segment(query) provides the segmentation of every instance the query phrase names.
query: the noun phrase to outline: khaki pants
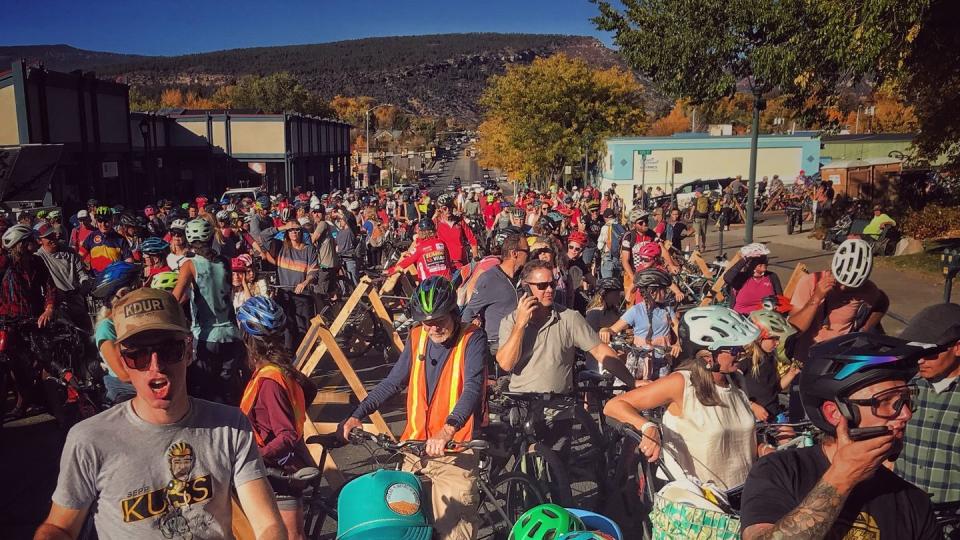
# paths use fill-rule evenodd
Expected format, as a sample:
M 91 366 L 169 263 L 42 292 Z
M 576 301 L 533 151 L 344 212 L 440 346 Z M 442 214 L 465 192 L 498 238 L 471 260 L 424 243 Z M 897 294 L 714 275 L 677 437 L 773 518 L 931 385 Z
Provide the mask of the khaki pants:
M 478 458 L 470 449 L 459 453 L 446 455 L 440 458 L 420 457 L 405 454 L 402 470 L 412 472 L 420 477 L 424 490 L 424 498 L 428 504 L 437 538 L 445 540 L 473 540 L 477 533 L 477 506 L 479 502 L 479 492 L 477 483 L 478 465 Z

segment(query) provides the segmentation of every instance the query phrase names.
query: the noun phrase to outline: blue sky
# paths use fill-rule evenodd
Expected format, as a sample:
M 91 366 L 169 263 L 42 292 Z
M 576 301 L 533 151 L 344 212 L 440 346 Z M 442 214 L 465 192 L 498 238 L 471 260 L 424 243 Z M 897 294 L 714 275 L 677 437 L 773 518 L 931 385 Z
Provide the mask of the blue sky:
M 316 43 L 377 36 L 472 32 L 551 33 L 596 36 L 610 46 L 610 37 L 596 30 L 589 19 L 597 13 L 597 8 L 587 0 L 486 0 L 464 2 L 451 0 L 393 1 L 356 0 L 352 1 L 317 0 L 311 1 L 230 0 L 222 2 L 171 0 L 4 0 L 3 32 L 0 36 L 0 45 L 52 44 L 63 43 L 84 49 L 150 55 L 171 55 L 246 47 Z

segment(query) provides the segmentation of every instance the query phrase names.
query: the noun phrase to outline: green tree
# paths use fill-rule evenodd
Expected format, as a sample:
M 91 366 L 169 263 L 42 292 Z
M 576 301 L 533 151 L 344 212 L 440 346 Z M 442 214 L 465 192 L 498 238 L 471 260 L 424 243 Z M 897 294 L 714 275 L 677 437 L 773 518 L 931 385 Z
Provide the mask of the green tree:
M 626 135 L 644 132 L 646 121 L 641 86 L 630 73 L 616 68 L 605 70 L 591 70 L 584 61 L 560 54 L 545 58 L 537 58 L 530 65 L 510 67 L 504 75 L 492 77 L 481 99 L 485 112 L 481 133 L 496 134 L 487 144 L 481 134 L 481 150 L 484 162 L 522 176 L 545 175 L 555 177 L 563 171 L 565 165 L 582 163 L 586 147 L 594 157 L 603 150 L 603 138 L 613 135 Z
M 160 102 L 157 98 L 149 96 L 139 86 L 131 86 L 129 90 L 129 101 L 130 111 L 135 112 L 146 112 L 155 111 L 160 108 Z
M 231 92 L 233 108 L 243 108 L 258 109 L 269 114 L 277 114 L 287 112 L 294 112 L 322 116 L 333 116 L 333 111 L 329 105 L 322 100 L 317 95 L 310 92 L 292 75 L 287 72 L 279 72 L 264 76 L 251 75 L 241 78 Z

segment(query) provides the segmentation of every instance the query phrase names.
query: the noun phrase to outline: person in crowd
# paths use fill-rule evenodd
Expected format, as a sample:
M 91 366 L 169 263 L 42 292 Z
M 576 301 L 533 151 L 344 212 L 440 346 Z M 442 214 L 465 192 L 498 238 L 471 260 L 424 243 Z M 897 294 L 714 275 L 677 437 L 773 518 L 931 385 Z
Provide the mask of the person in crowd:
M 392 267 L 386 270 L 387 274 L 391 274 L 402 271 L 411 266 L 415 266 L 419 282 L 423 281 L 432 276 L 441 276 L 450 281 L 452 275 L 453 265 L 450 258 L 449 250 L 445 241 L 438 236 L 435 221 L 425 218 L 420 221 L 417 228 L 417 242 L 411 246 L 412 250 L 406 254 Z
M 82 260 L 77 253 L 62 245 L 57 240 L 57 236 L 53 225 L 44 224 L 35 232 L 40 248 L 36 253 L 46 266 L 52 280 L 59 292 L 59 303 L 64 308 L 62 314 L 76 326 L 88 333 L 93 332 L 86 297 L 93 284 L 93 279 L 85 267 Z
M 756 419 L 761 422 L 773 422 L 782 409 L 778 397 L 780 393 L 787 390 L 800 372 L 799 366 L 793 363 L 786 366 L 785 372 L 781 375 L 778 354 L 781 343 L 796 334 L 796 329 L 789 324 L 784 316 L 774 310 L 760 309 L 749 314 L 749 319 L 760 331 L 760 336 L 752 343 L 745 347 L 745 356 L 738 364 L 739 371 L 743 374 L 744 388 L 750 401 L 750 405 Z
M 336 243 L 334 236 L 335 226 L 327 218 L 325 208 L 318 204 L 311 208 L 309 220 L 312 224 L 314 230 L 310 233 L 309 242 L 317 249 L 317 263 L 318 267 L 315 291 L 320 295 L 328 294 L 329 285 L 339 271 L 341 262 L 337 254 Z
M 231 259 L 232 283 L 232 295 L 234 308 L 237 309 L 246 301 L 255 296 L 269 296 L 269 291 L 265 279 L 257 279 L 256 273 L 253 267 L 253 258 L 248 254 L 243 254 Z
M 869 223 L 863 229 L 862 234 L 866 237 L 871 237 L 875 238 L 879 236 L 885 228 L 894 227 L 896 226 L 896 221 L 884 212 L 882 206 L 877 205 L 873 207 L 873 216 Z
M 706 249 L 706 243 L 707 221 L 709 220 L 711 203 L 709 196 L 703 193 L 702 188 L 698 187 L 695 191 L 693 201 L 691 205 L 691 212 L 694 224 L 694 231 L 695 241 L 697 248 L 702 254 Z
M 48 223 L 54 231 L 57 242 L 66 245 L 66 241 L 69 239 L 68 229 L 62 222 L 62 214 L 60 210 L 52 210 L 48 215 Z
M 225 210 L 221 210 L 214 214 L 215 230 L 215 240 L 214 245 L 217 252 L 225 258 L 230 259 L 238 255 L 238 245 L 240 241 L 240 235 L 238 231 L 233 228 L 231 212 Z
M 665 225 L 663 234 L 661 236 L 661 240 L 670 242 L 670 245 L 678 250 L 684 249 L 684 240 L 694 234 L 694 233 L 682 219 L 681 212 L 678 208 L 671 208 L 669 214 L 669 218 Z
M 313 245 L 304 241 L 302 227 L 298 221 L 292 218 L 278 228 L 267 229 L 264 234 L 270 236 L 281 235 L 283 239 L 275 256 L 269 250 L 261 252 L 264 259 L 277 266 L 279 290 L 277 299 L 287 315 L 290 323 L 286 335 L 286 345 L 291 351 L 299 345 L 307 331 L 315 312 L 315 303 L 311 293 L 311 287 L 316 281 L 318 270 L 317 254 Z
M 230 262 L 212 250 L 214 231 L 210 223 L 201 217 L 188 222 L 185 233 L 193 254 L 180 264 L 178 280 L 173 294 L 181 304 L 189 301 L 196 358 L 189 368 L 189 383 L 192 395 L 234 406 L 239 402 L 243 381 L 242 348 L 238 331 L 234 322 L 234 311 L 230 300 L 231 280 Z
M 94 296 L 103 299 L 103 307 L 98 314 L 94 332 L 94 342 L 106 370 L 103 380 L 107 400 L 115 404 L 133 398 L 136 394 L 136 390 L 130 382 L 130 377 L 120 355 L 113 318 L 113 305 L 138 286 L 140 276 L 137 267 L 126 261 L 115 261 L 98 277 Z
M 426 440 L 425 457 L 404 454 L 403 469 L 419 474 L 425 481 L 424 494 L 431 502 L 434 528 L 438 537 L 447 540 L 466 540 L 474 538 L 477 532 L 476 508 L 479 495 L 477 486 L 478 462 L 473 450 L 444 452 L 449 441 L 466 442 L 473 439 L 482 419 L 487 351 L 486 337 L 482 329 L 470 324 L 461 323 L 457 313 L 456 295 L 449 281 L 436 275 L 420 283 L 410 300 L 411 314 L 417 325 L 412 328 L 399 358 L 386 378 L 375 387 L 338 429 L 343 439 L 348 440 L 351 431 L 362 427 L 362 419 L 381 408 L 388 399 L 407 389 L 406 411 L 407 425 L 400 439 Z
M 634 208 L 629 215 L 629 220 L 632 230 L 624 234 L 621 241 L 619 258 L 624 277 L 624 291 L 633 291 L 634 275 L 638 267 L 642 264 L 644 256 L 642 252 L 644 247 L 654 241 L 654 236 L 649 227 L 649 214 L 638 208 Z M 628 294 L 628 301 L 633 301 Z
M 437 237 L 446 245 L 453 271 L 473 260 L 478 259 L 478 242 L 473 232 L 463 219 L 453 214 L 452 208 L 449 204 L 438 206 L 434 219 Z M 486 228 L 492 231 L 492 223 Z
M 499 347 L 495 358 L 501 369 L 512 374 L 509 385 L 511 392 L 570 392 L 573 387 L 573 370 L 577 349 L 586 352 L 600 364 L 621 380 L 633 380 L 631 375 L 615 351 L 600 341 L 596 331 L 591 329 L 581 314 L 554 303 L 555 282 L 552 263 L 540 260 L 530 260 L 521 271 L 522 293 L 516 310 L 501 320 L 499 331 Z
M 172 269 L 168 266 L 169 244 L 161 238 L 155 237 L 151 237 L 144 240 L 141 245 L 140 250 L 143 256 L 144 267 L 143 270 L 143 278 L 148 282 L 155 275 L 160 273 L 172 271 Z
M 123 239 L 124 245 L 124 251 L 128 255 L 123 259 L 131 262 L 142 263 L 142 252 L 140 251 L 141 235 L 141 224 L 130 214 L 125 213 L 119 215 L 119 222 L 115 229 Z
M 251 218 L 249 231 L 257 244 L 266 245 L 270 243 L 271 237 L 269 234 L 264 234 L 267 230 L 275 227 L 274 220 L 269 216 L 272 209 L 272 203 L 270 197 L 265 195 L 260 195 L 256 200 Z
M 743 315 L 747 315 L 761 308 L 763 299 L 772 296 L 779 296 L 784 293 L 778 276 L 768 269 L 768 258 L 771 251 L 762 243 L 752 243 L 741 247 L 740 252 L 741 258 L 730 267 L 723 275 L 724 281 L 728 288 L 730 302 L 734 310 Z
M 316 395 L 316 385 L 294 368 L 291 352 L 284 347 L 283 339 L 286 317 L 281 307 L 269 297 L 255 296 L 245 301 L 237 311 L 237 322 L 243 333 L 248 362 L 252 375 L 241 398 L 240 409 L 249 419 L 258 448 L 266 466 L 290 474 L 315 465 L 303 439 L 303 424 L 307 417 L 306 409 Z M 271 477 L 269 479 L 289 540 L 305 539 L 302 491 L 286 482 Z
M 530 249 L 523 234 L 512 233 L 504 237 L 500 248 L 501 262 L 484 273 L 477 279 L 475 291 L 461 313 L 461 319 L 465 324 L 477 320 L 481 322 L 490 343 L 491 354 L 495 355 L 499 345 L 499 332 L 500 324 L 504 317 L 516 309 L 518 300 L 515 282 L 518 273 L 528 261 L 530 254 Z
M 613 210 L 608 208 L 604 210 L 602 215 L 604 222 L 597 238 L 597 251 L 600 255 L 600 278 L 610 278 L 614 277 L 620 273 L 620 243 L 626 231 L 623 226 L 619 223 Z
M 168 231 L 168 239 L 170 252 L 167 256 L 166 261 L 167 266 L 173 271 L 179 271 L 181 264 L 188 258 L 189 252 L 189 246 L 187 243 L 185 230 L 186 228 L 186 221 L 181 219 L 176 219 L 172 221 Z
M 704 348 L 679 365 L 674 372 L 651 383 L 615 397 L 605 405 L 604 414 L 617 420 L 631 424 L 645 436 L 638 448 L 651 463 L 662 457 L 667 468 L 675 478 L 693 477 L 702 482 L 712 482 L 723 490 L 730 490 L 743 484 L 758 453 L 753 415 L 746 395 L 737 383 L 736 361 L 745 346 L 757 338 L 760 332 L 739 314 L 721 305 L 693 308 L 684 315 L 684 323 L 689 329 L 690 342 Z M 651 410 L 665 406 L 662 438 L 654 423 L 642 415 L 641 411 Z M 668 450 L 661 453 L 661 445 Z
M 238 409 L 193 398 L 187 393 L 187 366 L 190 358 L 189 331 L 180 306 L 170 293 L 144 287 L 128 294 L 114 304 L 113 316 L 119 352 L 137 396 L 80 423 L 70 430 L 63 448 L 58 479 L 50 512 L 35 534 L 37 540 L 77 538 L 91 508 L 97 508 L 92 519 L 99 538 L 163 538 L 174 534 L 182 536 L 231 537 L 231 492 L 235 494 L 255 537 L 262 539 L 287 539 L 286 532 L 270 489 L 249 423 Z
M 913 317 L 900 335 L 901 340 L 929 345 L 918 359 L 918 372 L 909 382 L 916 390 L 914 414 L 906 426 L 903 442 L 903 449 L 896 463 L 895 470 L 902 478 L 922 489 L 928 494 L 934 504 L 951 506 L 954 514 L 960 511 L 960 434 L 955 419 L 960 407 L 960 304 L 944 303 L 926 307 Z
M 147 226 L 147 235 L 154 237 L 163 238 L 166 233 L 166 226 L 164 222 L 165 210 L 161 204 L 159 208 L 152 205 L 147 205 L 144 209 L 144 215 L 148 221 Z
M 111 263 L 118 260 L 132 260 L 133 256 L 129 245 L 124 238 L 114 231 L 112 223 L 113 212 L 109 207 L 101 206 L 96 209 L 97 223 L 97 232 L 88 235 L 81 245 L 79 253 L 95 275 L 103 270 Z
M 361 254 L 358 254 L 357 250 L 361 245 L 356 236 L 353 229 L 348 225 L 347 218 L 342 214 L 336 215 L 336 234 L 335 239 L 337 254 L 343 264 L 343 269 L 345 273 L 354 284 L 358 283 L 360 278 L 358 265 L 361 259 Z
M 675 309 L 668 303 L 672 281 L 669 274 L 659 269 L 646 269 L 637 273 L 635 287 L 638 294 L 638 301 L 609 327 L 600 328 L 599 335 L 602 342 L 609 343 L 612 336 L 628 328 L 632 328 L 634 345 L 644 348 L 659 347 L 669 350 L 669 355 L 655 356 L 651 365 L 635 365 L 629 362 L 627 366 L 634 376 L 633 380 L 623 382 L 630 384 L 640 381 L 655 380 L 669 373 L 671 365 L 670 358 L 677 358 L 681 352 L 678 334 L 678 316 Z
M 585 319 L 590 327 L 599 333 L 601 329 L 610 327 L 620 319 L 624 297 L 621 281 L 614 278 L 601 278 L 597 283 L 595 296 L 587 308 Z
M 79 254 L 83 245 L 87 237 L 92 233 L 98 230 L 92 223 L 90 215 L 87 210 L 79 210 L 76 215 L 78 225 L 71 232 L 69 237 L 68 246 Z
M 926 349 L 899 339 L 873 334 L 859 333 L 838 336 L 813 347 L 800 375 L 800 390 L 804 407 L 809 418 L 824 434 L 819 444 L 808 448 L 795 448 L 771 453 L 753 467 L 744 487 L 741 504 L 741 529 L 744 540 L 775 538 L 906 538 L 928 540 L 944 538 L 934 516 L 928 495 L 890 471 L 884 464 L 896 460 L 903 446 L 905 429 L 911 418 L 915 390 L 907 385 Z

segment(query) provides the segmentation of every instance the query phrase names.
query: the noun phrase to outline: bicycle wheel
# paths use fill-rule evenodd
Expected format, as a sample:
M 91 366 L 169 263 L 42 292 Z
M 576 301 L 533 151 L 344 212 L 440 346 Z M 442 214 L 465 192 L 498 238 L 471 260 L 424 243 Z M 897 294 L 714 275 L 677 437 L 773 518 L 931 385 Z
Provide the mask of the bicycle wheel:
M 579 405 L 574 405 L 573 410 L 573 424 L 569 435 L 570 439 L 569 455 L 564 455 L 566 466 L 566 473 L 570 481 L 570 489 L 576 507 L 591 510 L 599 509 L 605 501 L 605 494 L 602 488 L 604 479 L 607 473 L 607 463 L 604 440 L 593 417 Z
M 545 499 L 536 482 L 526 475 L 519 473 L 506 473 L 498 477 L 494 486 L 480 482 L 480 502 L 478 506 L 478 513 L 480 521 L 480 538 L 503 540 L 507 539 L 513 525 L 523 513 L 533 507 L 543 503 Z
M 570 480 L 566 473 L 566 469 L 562 459 L 553 449 L 541 443 L 535 443 L 530 446 L 529 450 L 518 459 L 514 465 L 513 472 L 523 473 L 535 480 L 536 484 L 548 501 L 564 506 L 573 506 L 574 503 Z

